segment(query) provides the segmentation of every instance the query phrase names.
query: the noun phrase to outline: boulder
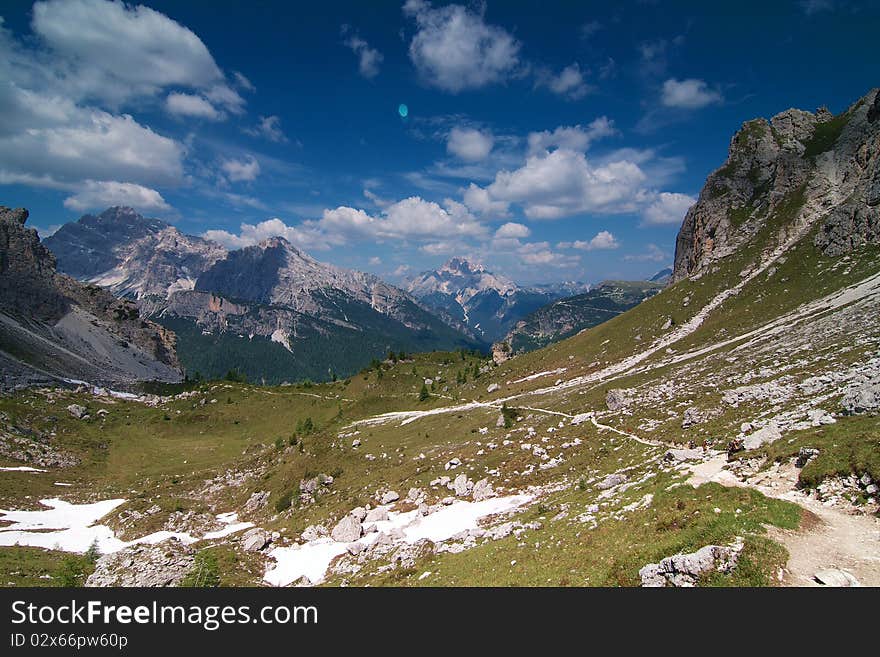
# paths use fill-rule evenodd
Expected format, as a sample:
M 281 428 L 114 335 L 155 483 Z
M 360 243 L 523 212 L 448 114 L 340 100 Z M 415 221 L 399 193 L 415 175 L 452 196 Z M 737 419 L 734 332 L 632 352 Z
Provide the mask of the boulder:
M 500 385 L 496 383 L 491 383 L 487 388 L 487 393 L 491 394 L 492 393 L 500 389 Z
M 815 580 L 822 585 L 834 587 L 857 587 L 861 586 L 857 579 L 850 573 L 843 569 L 825 569 L 818 572 L 814 575 Z
M 361 537 L 363 530 L 361 521 L 352 515 L 347 515 L 337 523 L 331 532 L 331 538 L 338 542 L 349 543 L 357 540 Z
M 809 447 L 801 447 L 799 450 L 797 459 L 795 464 L 797 468 L 804 468 L 808 462 L 820 454 L 820 450 Z
M 246 513 L 252 513 L 266 506 L 270 495 L 269 491 L 259 491 L 252 494 L 248 499 L 244 506 L 243 511 Z
M 138 544 L 101 557 L 97 560 L 94 571 L 88 578 L 85 585 L 89 587 L 154 587 L 177 586 L 193 568 L 195 551 L 174 537 L 154 545 Z
M 241 538 L 241 547 L 246 552 L 254 552 L 259 551 L 266 547 L 271 541 L 269 534 L 264 530 L 260 528 L 252 528 L 245 532 Z
M 86 407 L 78 404 L 69 404 L 66 410 L 74 417 L 77 419 L 84 419 L 88 417 L 88 411 Z
M 623 483 L 627 480 L 626 475 L 620 474 L 609 474 L 596 486 L 601 490 L 606 490 Z
M 669 449 L 664 455 L 664 459 L 670 461 L 681 462 L 695 460 L 701 460 L 703 457 L 703 452 L 698 449 Z
M 470 481 L 466 474 L 460 474 L 454 479 L 452 486 L 457 497 L 465 497 L 473 488 L 473 482 Z
M 478 481 L 473 485 L 472 498 L 475 503 L 495 496 L 496 494 L 488 479 L 485 478 Z
M 620 389 L 611 389 L 606 394 L 606 405 L 609 410 L 616 411 L 625 407 L 629 402 L 626 392 L 626 390 Z
M 844 395 L 841 405 L 844 412 L 849 415 L 853 415 L 877 412 L 880 408 L 880 382 L 870 382 L 852 388 Z
M 323 525 L 310 525 L 302 533 L 301 537 L 305 542 L 316 540 L 320 538 L 328 536 L 328 531 Z
M 703 423 L 708 419 L 707 413 L 696 407 L 689 407 L 684 412 L 681 425 L 682 429 L 686 429 L 692 426 Z
M 383 507 L 379 507 L 370 510 L 366 515 L 363 521 L 365 523 L 373 523 L 381 521 L 387 521 L 389 517 L 387 509 Z
M 381 498 L 381 504 L 386 505 L 390 504 L 400 499 L 400 497 L 398 493 L 394 491 L 385 492 Z
M 782 437 L 782 434 L 775 422 L 770 421 L 767 425 L 746 437 L 742 443 L 743 447 L 748 450 L 753 450 L 758 448 L 765 444 L 774 442 Z
M 359 521 L 363 521 L 367 514 L 367 510 L 363 507 L 356 507 L 349 513 Z
M 664 558 L 658 564 L 649 564 L 640 569 L 639 574 L 643 587 L 691 587 L 696 586 L 701 576 L 713 571 L 729 573 L 736 567 L 743 545 L 742 539 L 738 538 L 733 544 L 728 546 L 708 545 L 690 554 L 679 554 Z

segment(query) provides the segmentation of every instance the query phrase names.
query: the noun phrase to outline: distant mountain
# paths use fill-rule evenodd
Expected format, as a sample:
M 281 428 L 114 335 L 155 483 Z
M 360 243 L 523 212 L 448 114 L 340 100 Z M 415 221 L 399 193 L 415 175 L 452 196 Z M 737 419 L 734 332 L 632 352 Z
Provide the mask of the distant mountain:
M 0 207 L 0 367 L 0 388 L 68 380 L 83 380 L 98 384 L 123 385 L 152 380 L 171 382 L 180 380 L 181 374 L 175 353 L 173 333 L 153 323 L 142 319 L 134 303 L 119 299 L 98 287 L 82 284 L 56 271 L 56 261 L 51 252 L 41 244 L 36 231 L 25 227 L 28 210 Z
M 438 269 L 421 273 L 408 283 L 407 290 L 416 297 L 426 306 L 439 314 L 450 325 L 462 328 L 475 338 L 487 343 L 497 340 L 517 321 L 538 308 L 569 293 L 571 286 L 580 284 L 561 284 L 557 286 L 533 287 L 521 287 L 509 279 L 488 271 L 481 265 L 471 263 L 465 259 L 456 257 L 451 259 Z
M 177 332 L 180 359 L 190 375 L 220 376 L 235 368 L 252 379 L 273 382 L 311 378 L 317 380 L 351 374 L 389 351 L 414 351 L 479 347 L 479 342 L 467 337 L 424 309 L 412 296 L 374 276 L 318 262 L 281 238 L 268 239 L 261 244 L 230 252 L 209 240 L 185 235 L 167 223 L 143 217 L 130 208 L 117 208 L 65 225 L 43 243 L 56 250 L 62 267 L 83 279 L 106 287 L 117 295 L 136 298 L 144 313 Z
M 661 270 L 648 279 L 648 281 L 653 282 L 664 285 L 668 283 L 672 279 L 673 270 L 670 266 Z
M 226 250 L 218 244 L 198 237 L 183 234 L 177 229 L 164 221 L 144 217 L 129 207 L 112 207 L 97 215 L 85 215 L 76 222 L 66 224 L 42 242 L 56 255 L 59 270 L 76 278 L 107 287 L 116 295 L 140 299 L 153 296 L 165 298 L 177 290 L 193 289 L 196 278 L 206 269 L 226 255 Z
M 662 290 L 662 284 L 652 282 L 604 281 L 586 293 L 558 300 L 537 310 L 518 322 L 504 338 L 512 353 L 530 351 L 571 336 L 583 330 L 600 324 L 626 311 Z

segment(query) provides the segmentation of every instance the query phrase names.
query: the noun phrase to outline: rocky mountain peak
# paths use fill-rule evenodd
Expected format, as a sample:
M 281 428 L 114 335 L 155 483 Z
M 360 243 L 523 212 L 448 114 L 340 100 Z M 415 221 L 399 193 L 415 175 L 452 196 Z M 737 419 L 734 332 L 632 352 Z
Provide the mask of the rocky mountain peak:
M 879 92 L 876 88 L 839 115 L 833 115 L 824 107 L 813 113 L 791 108 L 767 120 L 757 119 L 746 122 L 731 140 L 726 163 L 709 176 L 697 202 L 687 213 L 677 238 L 673 282 L 710 271 L 715 262 L 737 252 L 747 244 L 757 244 L 764 250 L 782 247 L 803 237 L 816 227 L 815 244 L 825 255 L 839 255 L 866 243 L 880 241 L 880 221 L 877 207 L 880 197 L 880 124 L 870 119 L 878 114 Z

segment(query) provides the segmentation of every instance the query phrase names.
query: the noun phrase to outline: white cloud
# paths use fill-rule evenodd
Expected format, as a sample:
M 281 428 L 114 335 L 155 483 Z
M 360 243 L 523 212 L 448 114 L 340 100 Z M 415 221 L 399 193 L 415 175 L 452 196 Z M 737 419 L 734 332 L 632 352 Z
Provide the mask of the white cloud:
M 69 209 L 77 211 L 85 211 L 91 209 L 101 209 L 118 205 L 129 206 L 142 211 L 169 211 L 170 207 L 158 191 L 132 183 L 125 183 L 113 181 L 87 181 L 80 191 L 65 199 L 64 206 Z
M 552 131 L 531 132 L 528 136 L 528 153 L 532 155 L 555 148 L 563 148 L 575 151 L 586 151 L 593 141 L 617 134 L 613 121 L 604 115 L 595 119 L 585 128 L 580 125 L 570 126 L 561 126 Z
M 280 236 L 305 249 L 325 249 L 358 241 L 411 241 L 427 243 L 441 239 L 449 242 L 469 238 L 486 238 L 489 230 L 472 216 L 463 204 L 447 198 L 442 205 L 416 197 L 410 197 L 389 205 L 383 209 L 380 215 L 374 216 L 361 209 L 344 206 L 324 210 L 320 219 L 304 221 L 295 226 L 289 226 L 276 217 L 256 224 L 241 223 L 239 235 L 223 230 L 208 230 L 203 236 L 219 242 L 231 249 L 259 243 L 268 237 Z
M 255 87 L 249 79 L 245 75 L 238 71 L 233 71 L 233 79 L 235 83 L 238 87 L 247 91 L 252 92 L 256 90 Z
M 587 251 L 598 250 L 606 250 L 619 248 L 620 244 L 614 235 L 608 231 L 599 231 L 592 239 L 584 241 L 578 240 L 571 242 L 562 242 L 557 245 L 558 248 L 570 248 Z
M 643 253 L 637 254 L 630 254 L 623 257 L 624 261 L 645 262 L 663 262 L 668 261 L 669 255 L 665 251 L 655 244 L 650 243 L 646 245 L 646 249 Z
M 553 219 L 585 212 L 608 213 L 634 212 L 642 201 L 646 177 L 637 164 L 624 160 L 612 162 L 598 166 L 590 165 L 583 153 L 561 148 L 541 156 L 530 156 L 522 167 L 514 171 L 500 171 L 486 189 L 490 201 L 519 204 L 530 219 Z
M 0 178 L 7 182 L 34 180 L 54 181 L 60 184 L 84 180 L 124 180 L 147 184 L 178 184 L 182 181 L 184 148 L 177 142 L 161 135 L 140 124 L 128 115 L 116 116 L 103 111 L 66 106 L 67 115 L 57 117 L 35 116 L 32 127 L 6 134 L 0 129 Z M 52 102 L 52 98 L 30 93 L 21 95 L 14 86 L 6 85 L 0 91 L 0 105 Z M 12 98 L 3 98 L 4 92 L 12 91 Z
M 505 201 L 501 201 L 493 200 L 488 190 L 471 183 L 465 191 L 463 195 L 463 200 L 466 206 L 472 211 L 487 216 L 506 217 L 509 213 L 509 203 Z
M 669 79 L 664 82 L 661 95 L 661 102 L 665 107 L 685 109 L 698 109 L 713 104 L 722 102 L 723 98 L 719 91 L 710 89 L 705 81 L 697 79 L 687 79 L 683 80 Z
M 832 11 L 835 7 L 835 3 L 831 0 L 802 0 L 799 4 L 806 15 L 809 16 L 825 11 Z
M 359 71 L 362 76 L 369 79 L 376 77 L 379 72 L 379 68 L 384 58 L 383 56 L 377 49 L 370 47 L 366 41 L 354 34 L 345 41 L 345 45 L 353 51 L 359 57 Z
M 502 82 L 515 73 L 519 66 L 520 43 L 503 28 L 487 24 L 484 20 L 485 5 L 478 12 L 459 5 L 450 5 L 436 8 L 424 0 L 407 0 L 403 8 L 404 13 L 415 20 L 418 29 L 410 42 L 409 57 L 422 77 L 428 84 L 453 93 L 479 88 L 495 83 Z
M 242 223 L 240 227 L 240 233 L 236 235 L 226 230 L 209 230 L 202 234 L 205 239 L 209 239 L 219 243 L 229 249 L 238 249 L 258 244 L 264 240 L 274 237 L 282 237 L 301 248 L 310 249 L 325 250 L 331 246 L 325 236 L 321 235 L 309 226 L 289 226 L 280 219 L 275 217 L 256 224 Z
M 489 156 L 494 144 L 494 139 L 491 133 L 485 132 L 470 128 L 454 127 L 449 134 L 447 142 L 447 151 L 460 159 L 470 162 L 485 160 Z
M 243 129 L 245 133 L 256 137 L 262 137 L 277 143 L 285 143 L 289 140 L 285 135 L 280 126 L 280 118 L 274 114 L 269 116 L 260 116 L 258 124 L 252 127 Z
M 697 200 L 693 197 L 685 194 L 677 193 L 662 192 L 657 197 L 643 212 L 643 216 L 645 224 L 676 224 L 681 223 L 687 211 Z
M 374 266 L 378 266 L 382 264 L 382 260 L 379 256 L 374 256 L 369 258 L 368 263 L 369 265 Z
M 134 6 L 103 0 L 50 0 L 34 4 L 32 29 L 55 56 L 54 69 L 55 87 L 80 100 L 95 99 L 117 105 L 141 96 L 153 96 L 170 86 L 212 90 L 226 87 L 223 74 L 205 45 L 192 31 L 159 12 L 141 5 Z M 229 90 L 229 98 L 237 97 L 234 91 Z
M 227 179 L 232 182 L 247 182 L 255 180 L 260 172 L 260 166 L 258 160 L 252 156 L 248 156 L 242 160 L 232 159 L 228 159 L 221 162 L 221 168 Z
M 547 71 L 539 75 L 535 85 L 546 87 L 556 94 L 572 100 L 576 100 L 583 97 L 593 89 L 585 80 L 578 63 L 574 63 L 564 68 L 559 74 L 553 74 Z
M 552 250 L 547 242 L 535 242 L 521 245 L 516 251 L 516 254 L 523 264 L 559 268 L 568 268 L 576 266 L 581 263 L 579 256 L 563 254 Z
M 495 232 L 494 236 L 495 238 L 506 239 L 506 238 L 515 239 L 527 238 L 531 233 L 530 229 L 526 226 L 522 224 L 513 222 L 508 222 L 499 227 Z
M 165 102 L 165 108 L 169 113 L 180 116 L 203 118 L 214 121 L 223 119 L 225 115 L 219 111 L 206 99 L 202 96 L 198 95 L 175 92 L 168 95 Z

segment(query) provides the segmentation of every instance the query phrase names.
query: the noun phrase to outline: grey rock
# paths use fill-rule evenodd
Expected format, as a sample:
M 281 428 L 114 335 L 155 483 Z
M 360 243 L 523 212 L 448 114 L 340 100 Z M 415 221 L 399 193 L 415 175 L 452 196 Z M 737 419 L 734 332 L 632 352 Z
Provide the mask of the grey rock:
M 467 496 L 473 488 L 473 484 L 465 474 L 460 474 L 455 479 L 452 486 L 456 496 L 461 497 Z
M 338 542 L 348 543 L 358 540 L 362 534 L 362 525 L 360 521 L 352 515 L 347 515 L 337 523 L 331 532 L 331 538 Z
M 271 541 L 270 535 L 264 530 L 260 528 L 252 528 L 245 532 L 241 538 L 241 547 L 246 552 L 255 552 L 264 549 Z
M 743 447 L 748 450 L 753 450 L 758 448 L 765 444 L 771 443 L 781 438 L 782 434 L 776 424 L 772 421 L 764 427 L 744 438 L 743 443 Z
M 606 394 L 606 405 L 609 410 L 616 411 L 621 409 L 628 405 L 629 401 L 627 394 L 628 391 L 623 389 L 611 389 Z
M 491 484 L 488 479 L 484 478 L 476 482 L 473 487 L 472 494 L 472 498 L 475 503 L 495 496 L 496 494 Z
M 307 542 L 319 539 L 328 535 L 328 531 L 323 525 L 310 525 L 302 532 L 301 539 Z
M 808 462 L 820 454 L 820 450 L 809 447 L 800 447 L 795 464 L 797 468 L 804 468 Z
M 674 555 L 663 559 L 658 564 L 649 564 L 640 569 L 639 574 L 643 587 L 694 587 L 701 576 L 713 571 L 729 573 L 737 566 L 739 556 L 743 546 L 742 539 L 738 538 L 734 544 L 727 546 L 710 545 L 702 547 L 694 553 Z
M 88 417 L 88 412 L 87 408 L 81 405 L 77 404 L 71 404 L 67 407 L 67 411 L 74 417 L 78 419 L 83 419 Z
M 596 487 L 601 490 L 606 490 L 623 483 L 626 482 L 627 478 L 625 474 L 608 474 Z
M 246 513 L 251 513 L 263 508 L 267 505 L 270 494 L 268 491 L 259 491 L 252 494 L 244 505 L 243 510 Z
M 364 507 L 356 507 L 349 513 L 355 518 L 360 521 L 364 520 L 368 512 Z
M 861 586 L 857 579 L 850 573 L 841 569 L 832 568 L 822 570 L 816 573 L 814 577 L 817 582 L 826 586 L 837 587 L 857 587 Z
M 703 459 L 704 453 L 698 449 L 669 449 L 664 455 L 664 459 L 677 462 L 682 462 L 686 461 L 699 460 Z
M 373 523 L 383 521 L 387 521 L 389 517 L 387 509 L 383 507 L 378 507 L 374 509 L 371 509 L 366 515 L 363 521 L 365 523 Z
M 696 407 L 689 407 L 684 412 L 681 427 L 684 429 L 703 423 L 708 420 L 708 414 Z
M 487 393 L 491 394 L 492 393 L 500 389 L 500 385 L 496 383 L 491 383 L 487 388 Z
M 841 403 L 842 408 L 845 414 L 853 415 L 877 412 L 880 408 L 880 382 L 869 382 L 851 388 L 845 395 Z
M 154 545 L 135 545 L 101 557 L 97 560 L 94 571 L 87 579 L 85 585 L 89 587 L 154 587 L 177 586 L 190 572 L 194 563 L 195 550 L 173 538 Z
M 395 491 L 389 491 L 384 493 L 381 499 L 381 504 L 386 505 L 390 504 L 400 499 L 399 494 Z

